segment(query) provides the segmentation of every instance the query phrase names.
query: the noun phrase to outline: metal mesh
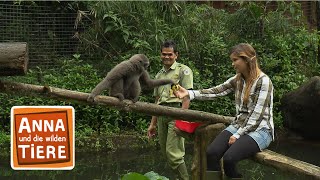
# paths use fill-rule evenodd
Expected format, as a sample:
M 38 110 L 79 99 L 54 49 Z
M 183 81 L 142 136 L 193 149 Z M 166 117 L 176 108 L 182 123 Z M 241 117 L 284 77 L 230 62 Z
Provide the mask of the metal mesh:
M 73 27 L 76 20 L 77 12 L 62 13 L 58 13 L 50 8 L 50 6 L 16 5 L 11 2 L 0 1 L 0 42 L 27 42 L 29 46 L 29 67 L 31 68 L 36 66 L 55 67 L 54 60 L 58 58 L 69 57 L 77 52 L 77 50 L 84 51 L 87 53 L 81 52 L 81 54 L 87 55 L 89 59 L 97 56 L 102 57 L 108 53 L 92 45 L 93 48 L 82 49 L 78 49 L 80 43 L 78 39 L 74 37 L 77 30 Z M 307 19 L 308 23 L 309 29 L 317 29 L 317 19 L 315 2 L 299 2 Z M 232 8 L 227 7 L 228 2 L 211 2 L 213 7 L 232 11 Z M 269 3 L 268 8 L 269 10 L 276 9 L 276 3 Z
M 74 29 L 73 25 L 76 17 L 76 13 L 52 13 L 49 7 L 35 6 L 26 6 L 18 5 L 8 4 L 4 2 L 0 2 L 0 42 L 27 42 L 29 46 L 29 63 L 30 67 L 40 66 L 51 67 L 55 66 L 53 59 L 74 54 L 78 43 L 77 39 L 72 38 L 74 34 Z

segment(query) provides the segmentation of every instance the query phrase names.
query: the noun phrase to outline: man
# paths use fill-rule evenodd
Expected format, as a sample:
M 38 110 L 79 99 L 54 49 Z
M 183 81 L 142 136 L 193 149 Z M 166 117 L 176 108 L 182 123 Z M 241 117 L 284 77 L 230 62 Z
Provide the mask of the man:
M 188 172 L 184 160 L 185 151 L 184 142 L 184 138 L 178 135 L 174 132 L 175 122 L 173 118 L 160 116 L 160 117 L 153 116 L 150 125 L 148 129 L 148 137 L 150 138 L 154 136 L 156 132 L 156 126 L 158 126 L 159 141 L 162 153 L 164 154 L 168 161 L 169 166 L 173 169 L 178 179 L 184 180 L 188 180 L 189 178 Z M 175 43 L 170 40 L 164 42 L 161 47 L 161 56 L 163 67 L 158 73 L 154 79 L 173 79 L 177 83 L 183 87 L 187 89 L 193 89 L 193 74 L 191 70 L 188 66 L 175 62 L 178 56 L 178 52 Z M 180 99 L 175 96 L 172 91 L 170 85 L 158 86 L 154 91 L 155 101 L 156 105 L 157 104 L 174 107 L 180 107 L 184 109 L 188 109 L 190 102 L 189 98 Z

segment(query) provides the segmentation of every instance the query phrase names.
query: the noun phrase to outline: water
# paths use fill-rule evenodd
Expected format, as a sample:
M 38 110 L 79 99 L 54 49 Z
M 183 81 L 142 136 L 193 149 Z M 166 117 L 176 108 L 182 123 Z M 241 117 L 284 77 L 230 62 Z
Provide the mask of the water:
M 138 150 L 125 150 L 114 152 L 102 152 L 98 153 L 94 152 L 76 153 L 76 165 L 74 169 L 70 171 L 15 171 L 10 168 L 10 156 L 0 157 L 0 180 L 11 179 L 23 180 L 50 179 L 57 179 L 61 180 L 66 179 L 102 180 L 118 180 L 125 174 L 129 172 L 137 172 L 143 174 L 152 171 L 169 178 L 173 175 L 170 169 L 166 164 L 165 160 L 158 149 L 149 150 L 143 149 Z M 282 154 L 320 166 L 320 157 L 318 154 L 320 151 L 320 142 L 292 141 L 281 141 L 272 144 L 269 149 L 274 150 Z M 309 179 L 303 176 L 298 176 L 294 174 L 277 170 L 273 168 L 256 163 L 250 160 L 245 160 L 240 162 L 238 167 L 240 172 L 244 175 L 244 179 L 275 180 L 294 180 Z M 188 145 L 187 150 L 186 161 L 189 169 L 190 169 L 192 158 L 192 145 Z

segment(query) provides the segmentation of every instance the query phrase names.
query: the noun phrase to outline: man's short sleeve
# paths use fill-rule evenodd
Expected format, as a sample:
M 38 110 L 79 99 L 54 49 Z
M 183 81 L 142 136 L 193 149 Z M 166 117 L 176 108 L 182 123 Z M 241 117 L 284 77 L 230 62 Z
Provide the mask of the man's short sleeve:
M 180 71 L 180 74 L 181 76 L 179 84 L 186 89 L 193 89 L 193 73 L 191 69 L 187 66 L 183 66 Z

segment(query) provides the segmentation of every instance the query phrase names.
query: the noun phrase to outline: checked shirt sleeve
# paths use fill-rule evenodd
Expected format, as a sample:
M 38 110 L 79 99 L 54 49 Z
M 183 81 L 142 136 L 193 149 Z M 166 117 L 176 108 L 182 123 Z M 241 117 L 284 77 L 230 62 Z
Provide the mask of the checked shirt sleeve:
M 217 97 L 224 96 L 234 91 L 234 86 L 236 78 L 236 76 L 229 78 L 227 81 L 222 84 L 219 85 L 208 89 L 198 90 L 191 90 L 187 91 L 189 92 L 190 100 L 196 99 L 201 100 L 210 100 Z

